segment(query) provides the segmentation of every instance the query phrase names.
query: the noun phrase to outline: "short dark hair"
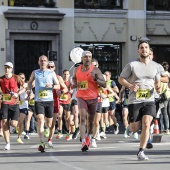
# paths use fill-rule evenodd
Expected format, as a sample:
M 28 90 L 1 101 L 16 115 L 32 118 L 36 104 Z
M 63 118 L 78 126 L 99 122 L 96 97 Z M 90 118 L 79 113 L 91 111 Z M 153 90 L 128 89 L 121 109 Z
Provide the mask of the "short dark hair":
M 63 69 L 63 73 L 67 72 L 68 71 L 69 73 L 69 70 L 65 69 L 64 71 Z
M 147 41 L 139 41 L 138 48 L 139 50 L 140 45 L 143 43 L 145 43 L 149 45 L 150 48 L 149 42 Z

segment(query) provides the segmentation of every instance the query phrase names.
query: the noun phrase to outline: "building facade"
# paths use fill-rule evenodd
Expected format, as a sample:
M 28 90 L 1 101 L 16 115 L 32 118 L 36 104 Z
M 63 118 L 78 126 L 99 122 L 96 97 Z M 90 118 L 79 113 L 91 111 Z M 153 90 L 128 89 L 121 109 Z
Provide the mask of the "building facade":
M 31 71 L 38 68 L 38 57 L 43 54 L 47 55 L 50 60 L 54 60 L 56 67 L 56 72 L 62 74 L 62 69 L 69 69 L 74 63 L 70 60 L 69 55 L 70 51 L 75 47 L 91 50 L 95 58 L 99 60 L 99 64 L 102 72 L 108 70 L 112 72 L 112 78 L 116 80 L 121 70 L 128 62 L 138 58 L 138 51 L 137 47 L 139 39 L 148 40 L 154 50 L 155 60 L 159 62 L 165 61 L 170 62 L 169 55 L 170 57 L 170 11 L 169 13 L 170 5 L 169 0 L 160 1 L 144 0 L 66 0 L 15 0 L 15 4 L 11 2 L 14 0 L 0 0 L 0 60 L 0 73 L 3 74 L 3 65 L 6 61 L 10 61 L 14 63 L 14 73 L 25 72 L 28 79 Z

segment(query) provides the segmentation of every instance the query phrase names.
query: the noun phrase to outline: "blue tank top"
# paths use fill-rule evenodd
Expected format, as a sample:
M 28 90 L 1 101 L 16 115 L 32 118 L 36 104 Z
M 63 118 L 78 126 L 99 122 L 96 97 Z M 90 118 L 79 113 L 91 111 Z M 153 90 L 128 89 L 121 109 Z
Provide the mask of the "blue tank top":
M 52 71 L 48 69 L 44 71 L 43 71 L 39 69 L 34 71 L 35 83 L 35 101 L 53 101 L 53 89 L 51 88 L 46 88 L 46 83 L 53 84 L 53 71 Z

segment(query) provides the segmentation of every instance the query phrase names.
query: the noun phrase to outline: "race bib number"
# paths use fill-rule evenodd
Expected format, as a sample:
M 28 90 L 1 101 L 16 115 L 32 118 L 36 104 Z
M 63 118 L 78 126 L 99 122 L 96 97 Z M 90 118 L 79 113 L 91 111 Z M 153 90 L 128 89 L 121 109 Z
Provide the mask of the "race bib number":
M 60 99 L 60 100 L 65 101 L 69 100 L 68 99 L 68 94 L 61 94 Z
M 87 90 L 88 88 L 88 82 L 86 81 L 81 81 L 83 82 L 78 82 L 78 86 L 79 90 Z
M 150 92 L 150 90 L 148 89 L 139 89 L 136 93 L 136 99 L 147 99 L 151 97 Z
M 3 94 L 3 101 L 8 102 L 9 102 L 13 99 L 11 99 L 11 95 L 9 94 Z
M 35 105 L 35 102 L 32 98 L 29 102 L 29 105 Z
M 48 98 L 48 94 L 49 90 L 40 90 L 38 93 L 38 97 L 42 99 L 43 98 Z

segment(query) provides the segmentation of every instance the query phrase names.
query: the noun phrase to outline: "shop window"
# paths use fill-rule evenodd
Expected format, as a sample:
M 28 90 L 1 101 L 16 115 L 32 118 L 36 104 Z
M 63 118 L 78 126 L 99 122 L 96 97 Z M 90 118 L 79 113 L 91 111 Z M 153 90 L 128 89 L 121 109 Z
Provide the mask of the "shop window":
M 165 11 L 169 11 L 170 9 L 170 0 L 147 0 L 147 10 L 151 11 L 160 10 Z

